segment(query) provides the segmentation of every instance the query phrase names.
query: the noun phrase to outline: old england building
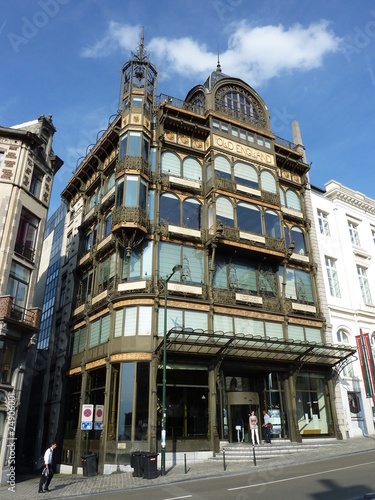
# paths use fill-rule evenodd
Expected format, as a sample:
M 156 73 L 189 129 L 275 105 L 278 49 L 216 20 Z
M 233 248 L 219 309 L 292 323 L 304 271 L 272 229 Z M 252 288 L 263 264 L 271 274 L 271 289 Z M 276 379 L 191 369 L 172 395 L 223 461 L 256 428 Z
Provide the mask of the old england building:
M 248 440 L 247 424 L 250 407 L 261 417 L 262 410 L 270 411 L 276 437 L 298 441 L 307 436 L 340 436 L 342 432 L 333 402 L 335 389 L 334 371 L 354 352 L 350 346 L 333 346 L 326 336 L 325 321 L 319 300 L 305 196 L 308 169 L 303 147 L 276 137 L 271 130 L 268 109 L 260 96 L 245 81 L 223 74 L 220 63 L 204 82 L 189 91 L 184 101 L 166 95 L 156 96 L 157 73 L 141 42 L 136 54 L 122 67 L 121 107 L 77 169 L 61 195 L 68 206 L 61 280 L 64 296 L 59 313 L 72 341 L 66 365 L 67 390 L 60 433 L 63 463 L 77 469 L 85 452 L 98 453 L 100 473 L 128 463 L 132 450 L 160 451 L 164 342 L 166 342 L 166 440 L 167 462 L 172 451 L 218 452 L 221 442 L 231 441 Z M 81 431 L 82 404 L 103 405 L 103 422 L 99 430 Z

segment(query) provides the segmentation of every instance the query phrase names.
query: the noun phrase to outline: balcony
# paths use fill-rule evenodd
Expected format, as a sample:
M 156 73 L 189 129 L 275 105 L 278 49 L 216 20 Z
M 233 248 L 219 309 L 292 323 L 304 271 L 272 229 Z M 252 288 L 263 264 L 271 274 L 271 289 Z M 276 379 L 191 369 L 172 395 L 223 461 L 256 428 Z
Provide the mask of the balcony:
M 13 303 L 13 297 L 6 295 L 8 296 L 0 296 L 0 317 L 2 318 L 9 319 L 31 328 L 36 329 L 40 328 L 41 309 L 37 308 L 33 308 L 27 309 L 21 307 Z
M 116 174 L 126 171 L 136 171 L 137 173 L 147 175 L 145 176 L 150 177 L 151 173 L 150 164 L 145 160 L 141 157 L 130 156 L 126 156 L 119 160 L 116 165 Z
M 32 262 L 34 261 L 35 253 L 35 249 L 30 247 L 29 245 L 26 245 L 21 242 L 16 241 L 16 243 L 14 249 L 15 253 L 19 255 Z
M 139 228 L 146 232 L 147 232 L 148 222 L 147 211 L 142 209 L 139 207 L 120 207 L 113 212 L 112 217 L 112 231 L 122 228 Z

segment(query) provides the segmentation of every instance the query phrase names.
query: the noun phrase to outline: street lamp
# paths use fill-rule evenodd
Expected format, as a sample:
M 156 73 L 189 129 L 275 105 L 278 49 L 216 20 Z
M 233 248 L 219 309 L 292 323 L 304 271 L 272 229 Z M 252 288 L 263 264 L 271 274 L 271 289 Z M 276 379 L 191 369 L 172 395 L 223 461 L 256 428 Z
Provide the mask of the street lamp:
M 166 347 L 167 325 L 167 284 L 174 274 L 182 269 L 182 265 L 175 265 L 172 270 L 172 272 L 169 276 L 164 279 L 164 289 L 165 293 L 164 298 L 164 330 L 163 353 L 163 375 L 162 398 L 162 419 L 161 442 L 161 476 L 165 475 L 165 462 L 166 440 Z

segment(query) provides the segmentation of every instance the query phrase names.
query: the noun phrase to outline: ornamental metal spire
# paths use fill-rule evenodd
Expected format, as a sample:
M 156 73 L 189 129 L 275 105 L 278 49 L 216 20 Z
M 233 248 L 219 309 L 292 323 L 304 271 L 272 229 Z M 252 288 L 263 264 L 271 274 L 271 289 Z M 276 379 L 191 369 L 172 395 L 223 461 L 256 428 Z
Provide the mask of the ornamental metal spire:
M 218 52 L 218 57 L 217 68 L 217 72 L 221 72 L 222 71 L 221 68 L 219 54 L 219 43 L 217 44 Z

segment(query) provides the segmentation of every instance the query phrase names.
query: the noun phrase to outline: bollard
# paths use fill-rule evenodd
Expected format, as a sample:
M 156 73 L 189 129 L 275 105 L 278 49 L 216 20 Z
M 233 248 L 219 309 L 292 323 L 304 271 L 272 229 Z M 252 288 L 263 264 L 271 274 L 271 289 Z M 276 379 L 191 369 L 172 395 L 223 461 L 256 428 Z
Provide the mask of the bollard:
M 223 450 L 223 463 L 224 471 L 226 471 L 225 455 L 225 450 Z
M 253 447 L 253 456 L 254 466 L 256 466 L 256 458 L 255 451 L 255 447 Z
M 187 465 L 186 456 L 186 452 L 184 455 L 185 472 L 186 475 L 187 473 Z

